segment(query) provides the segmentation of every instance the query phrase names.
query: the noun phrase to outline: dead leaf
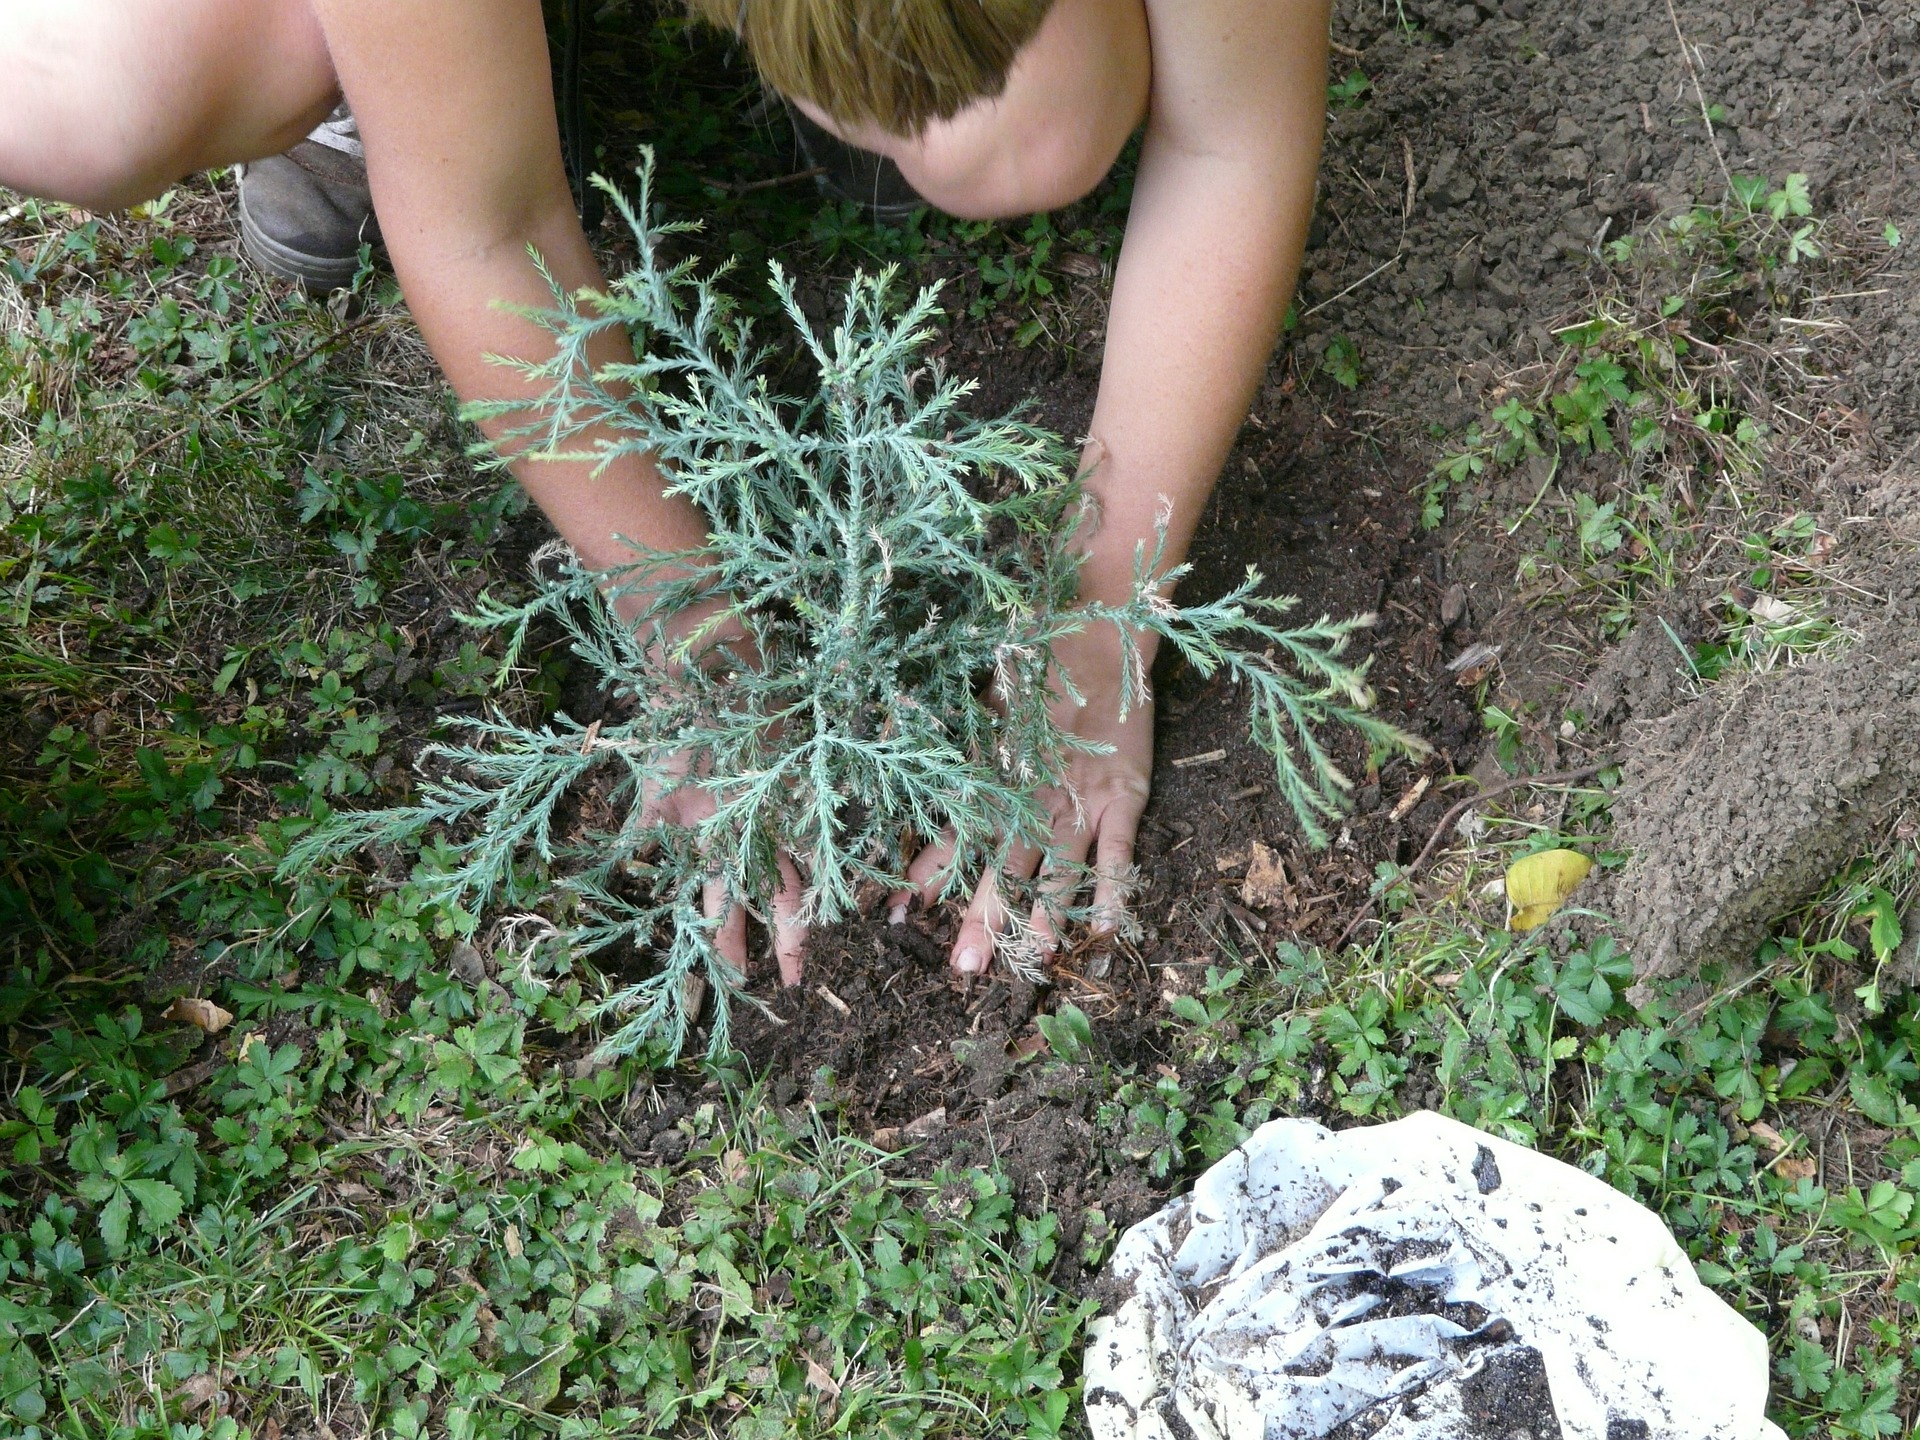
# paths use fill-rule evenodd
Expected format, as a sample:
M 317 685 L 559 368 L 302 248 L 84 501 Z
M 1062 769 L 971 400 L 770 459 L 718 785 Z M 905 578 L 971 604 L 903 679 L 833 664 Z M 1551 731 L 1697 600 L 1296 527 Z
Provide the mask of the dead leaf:
M 1050 1049 L 1046 1037 L 1036 1033 L 1025 1036 L 1014 1042 L 1012 1049 L 1012 1055 L 1017 1064 Z
M 1463 677 L 1460 683 L 1471 683 L 1463 678 L 1466 673 L 1483 673 L 1499 657 L 1500 647 L 1480 642 L 1476 642 L 1447 663 L 1447 670 Z
M 871 1138 L 873 1145 L 880 1150 L 891 1151 L 897 1148 L 900 1137 L 900 1127 L 891 1126 L 875 1129 Z
M 944 1128 L 947 1122 L 947 1108 L 943 1105 L 907 1123 L 902 1132 L 908 1139 L 924 1139 Z
M 173 1398 L 189 1412 L 195 1412 L 215 1406 L 221 1397 L 221 1389 L 218 1376 L 212 1373 L 205 1373 L 189 1377 L 176 1391 Z
M 1816 1178 L 1818 1167 L 1817 1162 L 1809 1155 L 1790 1155 L 1780 1159 L 1773 1167 L 1778 1174 L 1791 1181 L 1812 1180 Z
M 837 1400 L 841 1392 L 841 1387 L 831 1374 L 804 1350 L 802 1353 L 806 1368 L 806 1381 L 809 1386 L 822 1392 L 830 1401 Z
M 1516 934 L 1531 930 L 1545 923 L 1562 905 L 1593 868 L 1591 859 L 1578 851 L 1563 848 L 1533 853 L 1518 860 L 1506 871 L 1505 889 L 1512 912 L 1508 928 Z
M 253 1046 L 264 1038 L 260 1032 L 254 1031 L 247 1033 L 243 1038 L 237 1052 L 236 1059 L 238 1063 L 244 1064 L 248 1058 Z
M 163 1018 L 189 1024 L 209 1035 L 218 1034 L 233 1022 L 235 1015 L 211 1001 L 197 997 L 180 997 L 173 1001 Z
M 1787 623 L 1797 618 L 1798 613 L 1792 605 L 1770 594 L 1761 593 L 1755 595 L 1748 607 L 1750 615 L 1766 624 L 1778 625 Z
M 1774 1153 L 1780 1153 L 1788 1148 L 1789 1142 L 1775 1128 L 1763 1121 L 1754 1121 L 1749 1128 L 1749 1134 L 1760 1140 Z
M 1284 904 L 1289 896 L 1290 888 L 1287 875 L 1279 855 L 1257 840 L 1252 846 L 1246 875 L 1241 886 L 1244 905 L 1257 909 L 1270 908 Z
M 484 956 L 477 947 L 464 940 L 455 943 L 449 954 L 449 967 L 456 978 L 471 986 L 478 986 L 486 980 L 488 972 Z

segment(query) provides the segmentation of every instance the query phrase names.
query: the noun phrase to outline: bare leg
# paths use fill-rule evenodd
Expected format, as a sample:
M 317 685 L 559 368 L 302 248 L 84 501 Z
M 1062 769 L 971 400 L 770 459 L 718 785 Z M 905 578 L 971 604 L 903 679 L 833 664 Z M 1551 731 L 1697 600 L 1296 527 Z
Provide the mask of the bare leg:
M 194 170 L 275 154 L 299 140 L 335 103 L 338 87 L 323 36 L 306 0 L 6 0 L 0 12 L 0 186 L 105 211 L 149 199 Z

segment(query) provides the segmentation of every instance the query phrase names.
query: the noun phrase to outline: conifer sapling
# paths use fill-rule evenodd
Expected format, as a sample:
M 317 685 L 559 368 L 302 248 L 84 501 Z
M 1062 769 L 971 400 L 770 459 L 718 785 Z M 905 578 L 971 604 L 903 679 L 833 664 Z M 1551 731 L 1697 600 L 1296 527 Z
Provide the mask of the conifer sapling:
M 809 394 L 782 394 L 770 375 L 791 373 L 791 354 L 764 345 L 710 275 L 662 257 L 663 241 L 697 227 L 647 224 L 649 155 L 636 208 L 604 184 L 638 240 L 639 264 L 605 292 L 555 293 L 553 310 L 529 313 L 556 344 L 545 363 L 512 363 L 544 393 L 536 405 L 475 407 L 478 415 L 512 420 L 511 443 L 551 458 L 650 453 L 709 520 L 709 546 L 669 555 L 634 543 L 631 563 L 594 573 L 567 557 L 535 564 L 533 598 L 515 605 L 484 597 L 469 623 L 506 630 L 509 667 L 536 621 L 556 622 L 613 699 L 613 712 L 589 727 L 560 714 L 535 729 L 495 716 L 466 721 L 463 741 L 432 746 L 433 772 L 407 807 L 334 816 L 291 852 L 289 871 L 368 843 L 417 844 L 429 829 L 443 834 L 428 887 L 475 917 L 535 864 L 549 887 L 543 905 L 572 956 L 626 946 L 653 958 L 650 977 L 607 994 L 600 1009 L 623 1020 L 603 1049 L 679 1055 L 702 989 L 713 995 L 710 1049 L 728 1046 L 728 1004 L 743 982 L 717 950 L 702 891 L 716 881 L 731 904 L 765 917 L 784 849 L 804 871 L 806 920 L 826 925 L 852 914 L 858 894 L 903 887 L 908 837 L 954 832 L 950 893 L 962 893 L 1021 844 L 1046 850 L 1051 829 L 1039 793 L 1064 784 L 1078 740 L 1049 713 L 1055 689 L 1080 698 L 1052 658 L 1061 637 L 1094 625 L 1117 626 L 1126 658 L 1123 715 L 1148 695 L 1136 636 L 1155 634 L 1204 675 L 1227 669 L 1247 694 L 1253 739 L 1274 758 L 1279 786 L 1311 842 L 1322 845 L 1350 786 L 1316 732 L 1349 725 L 1380 751 L 1418 752 L 1421 744 L 1372 714 L 1364 664 L 1342 658 L 1364 616 L 1287 626 L 1294 598 L 1261 596 L 1258 571 L 1211 603 L 1178 606 L 1169 598 L 1186 567 L 1163 567 L 1162 545 L 1138 549 L 1132 597 L 1124 605 L 1079 604 L 1073 530 L 1083 511 L 1072 448 L 1018 414 L 979 422 L 961 410 L 972 387 L 924 357 L 940 313 L 934 288 L 898 304 L 891 270 L 852 280 L 831 333 L 817 333 L 777 264 L 769 282 L 815 382 Z M 642 821 L 642 795 L 680 782 L 709 789 L 716 808 L 697 828 Z M 631 333 L 638 361 L 594 368 L 588 342 L 615 327 Z

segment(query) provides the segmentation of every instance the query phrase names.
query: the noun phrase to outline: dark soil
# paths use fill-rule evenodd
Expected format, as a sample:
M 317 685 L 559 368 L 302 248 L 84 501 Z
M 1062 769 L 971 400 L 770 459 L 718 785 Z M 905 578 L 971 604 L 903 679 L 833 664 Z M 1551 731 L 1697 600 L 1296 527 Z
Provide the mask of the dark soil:
M 1713 2 L 1569 9 L 1521 0 L 1475 6 L 1417 0 L 1403 8 L 1421 34 L 1402 32 L 1394 6 L 1337 5 L 1336 35 L 1374 83 L 1364 106 L 1337 114 L 1328 140 L 1318 235 L 1302 294 L 1330 298 L 1307 350 L 1336 330 L 1354 337 L 1371 373 L 1353 400 L 1394 436 L 1463 424 L 1484 409 L 1505 379 L 1559 352 L 1552 328 L 1579 316 L 1599 275 L 1597 241 L 1727 194 L 1727 174 L 1809 176 L 1817 215 L 1876 236 L 1887 219 L 1908 230 L 1913 209 L 1901 180 L 1916 166 L 1920 10 L 1907 0 L 1835 5 Z M 1836 274 L 1826 337 L 1769 421 L 1778 437 L 1758 486 L 1787 510 L 1814 512 L 1841 543 L 1829 563 L 1854 649 L 1804 670 L 1698 693 L 1668 632 L 1690 641 L 1721 578 L 1705 565 L 1605 663 L 1586 697 L 1587 741 L 1623 764 L 1626 792 L 1615 817 L 1633 860 L 1625 877 L 1593 902 L 1616 913 L 1622 937 L 1647 973 L 1675 973 L 1746 954 L 1769 921 L 1803 901 L 1870 842 L 1878 823 L 1920 791 L 1906 748 L 1916 656 L 1904 616 L 1914 570 L 1910 511 L 1920 433 L 1920 385 L 1909 359 L 1920 334 L 1920 307 L 1903 249 L 1855 284 Z M 1515 557 L 1496 529 L 1467 520 L 1449 533 L 1445 551 L 1502 659 L 1492 698 L 1534 700 L 1554 715 L 1597 657 L 1592 634 L 1527 607 L 1510 582 Z M 1481 497 L 1486 513 L 1504 516 L 1526 502 L 1537 477 Z M 1777 352 L 1803 348 L 1787 326 L 1747 338 Z
M 828 1070 L 835 1102 L 862 1128 L 939 1160 L 995 1155 L 1064 1214 L 1098 1199 L 1122 1223 L 1154 1196 L 1134 1179 L 1135 1203 L 1101 1194 L 1086 1095 L 1070 1083 L 1052 1094 L 1019 1059 L 1038 1044 L 1031 1016 L 1068 998 L 1089 1012 L 1116 1062 L 1154 1066 L 1165 969 L 1217 959 L 1223 935 L 1242 945 L 1332 941 L 1361 902 L 1378 862 L 1410 860 L 1456 795 L 1444 778 L 1487 766 L 1473 698 L 1444 665 L 1479 641 L 1503 651 L 1490 696 L 1563 707 L 1601 657 L 1593 633 L 1526 605 L 1511 583 L 1515 555 L 1496 527 L 1469 519 L 1433 537 L 1420 531 L 1413 494 L 1432 463 L 1432 427 L 1455 431 L 1480 413 L 1502 378 L 1559 351 L 1552 332 L 1590 299 L 1596 240 L 1726 193 L 1725 172 L 1810 176 L 1817 212 L 1845 222 L 1909 224 L 1901 174 L 1912 174 L 1920 10 L 1906 0 L 1828 6 L 1676 0 L 1675 7 L 1409 4 L 1338 3 L 1335 74 L 1361 68 L 1373 83 L 1363 105 L 1334 113 L 1301 295 L 1302 325 L 1273 365 L 1195 544 L 1188 596 L 1219 593 L 1253 563 L 1309 613 L 1379 613 L 1370 644 L 1383 712 L 1437 747 L 1431 763 L 1370 771 L 1355 752 L 1356 812 L 1324 853 L 1304 847 L 1227 687 L 1163 664 L 1154 795 L 1140 838 L 1142 939 L 1111 954 L 1074 956 L 1042 992 L 1000 980 L 963 990 L 944 970 L 945 916 L 917 917 L 899 932 L 872 924 L 818 937 L 804 993 L 766 996 L 784 1024 L 742 1019 L 741 1042 L 780 1100 L 817 1093 Z M 1847 658 L 1694 704 L 1663 631 L 1649 620 L 1607 668 L 1595 743 L 1626 766 L 1622 833 L 1641 856 L 1613 899 L 1655 968 L 1674 970 L 1749 944 L 1761 925 L 1820 883 L 1920 779 L 1894 752 L 1916 717 L 1909 627 L 1883 620 Z M 1920 339 L 1920 309 L 1899 265 L 1832 311 L 1853 329 L 1812 378 L 1821 415 L 1851 417 L 1811 461 L 1767 481 L 1824 513 L 1857 514 L 1866 487 L 1895 512 L 1920 430 L 1920 384 L 1906 358 Z M 982 378 L 982 410 L 1037 396 L 1039 418 L 1068 434 L 1083 434 L 1097 378 L 1098 304 L 1069 352 L 1012 346 L 1009 320 L 958 323 L 944 346 L 946 364 Z M 1315 363 L 1336 333 L 1356 341 L 1364 365 L 1358 389 L 1339 391 Z M 1242 882 L 1255 843 L 1279 858 L 1285 882 L 1251 897 Z M 1489 515 L 1534 491 L 1526 474 L 1482 500 Z M 1906 562 L 1903 530 L 1872 558 L 1882 578 Z M 1553 729 L 1533 737 L 1547 769 L 1559 760 Z M 1708 134 L 1700 97 L 1724 116 Z

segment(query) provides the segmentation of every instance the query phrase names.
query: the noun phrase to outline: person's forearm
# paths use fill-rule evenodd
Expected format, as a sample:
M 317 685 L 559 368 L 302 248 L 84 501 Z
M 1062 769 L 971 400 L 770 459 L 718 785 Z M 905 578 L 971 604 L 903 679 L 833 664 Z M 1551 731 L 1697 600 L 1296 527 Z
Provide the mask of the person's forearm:
M 1111 306 L 1102 377 L 1086 456 L 1088 489 L 1098 502 L 1101 525 L 1090 541 L 1081 590 L 1090 598 L 1117 600 L 1131 587 L 1136 544 L 1151 543 L 1163 496 L 1170 505 L 1165 565 L 1181 561 L 1271 358 L 1299 270 L 1312 210 L 1324 110 L 1319 92 L 1292 104 L 1282 143 L 1265 152 L 1217 156 L 1188 154 L 1148 133 Z
M 549 309 L 554 299 L 528 254 L 529 246 L 540 253 L 560 284 L 570 291 L 604 283 L 570 206 L 561 206 L 523 227 L 527 233 L 488 240 L 476 236 L 468 247 L 449 253 L 390 240 L 395 266 L 417 324 L 462 401 L 509 401 L 538 398 L 531 384 L 512 369 L 486 361 L 489 354 L 540 361 L 553 353 L 553 340 L 540 328 L 500 307 L 502 303 Z M 587 566 L 602 568 L 627 561 L 632 554 L 616 537 L 625 536 L 662 550 L 691 550 L 705 544 L 708 530 L 696 507 L 683 499 L 666 497 L 661 473 L 649 460 L 622 457 L 596 476 L 589 462 L 535 460 L 523 454 L 511 460 L 514 474 Z M 589 354 L 596 367 L 632 359 L 624 337 L 611 330 L 599 337 Z M 496 440 L 511 420 L 484 426 Z M 590 431 L 575 441 L 585 451 L 596 437 Z
M 1099 504 L 1100 524 L 1090 543 L 1081 589 L 1092 598 L 1115 599 L 1131 587 L 1136 543 L 1151 539 L 1163 496 L 1170 507 L 1165 564 L 1182 560 L 1270 358 L 1297 272 L 1312 195 L 1312 174 L 1296 179 L 1290 209 L 1267 253 L 1250 253 L 1245 234 L 1222 233 L 1214 197 L 1190 182 L 1171 196 L 1163 174 L 1144 163 L 1112 305 L 1102 380 L 1090 432 L 1088 488 Z M 1229 173 L 1216 177 L 1223 201 L 1245 192 L 1243 178 Z

